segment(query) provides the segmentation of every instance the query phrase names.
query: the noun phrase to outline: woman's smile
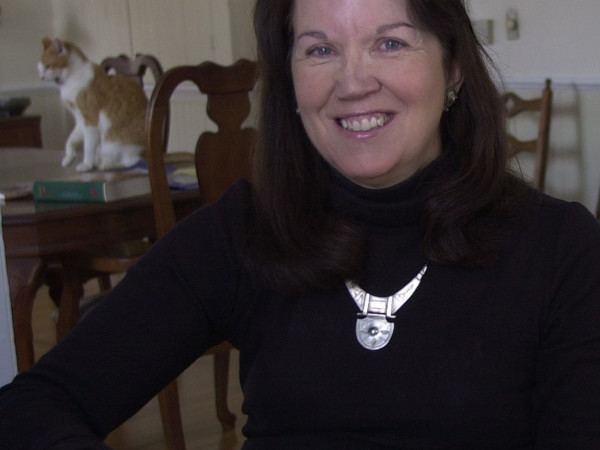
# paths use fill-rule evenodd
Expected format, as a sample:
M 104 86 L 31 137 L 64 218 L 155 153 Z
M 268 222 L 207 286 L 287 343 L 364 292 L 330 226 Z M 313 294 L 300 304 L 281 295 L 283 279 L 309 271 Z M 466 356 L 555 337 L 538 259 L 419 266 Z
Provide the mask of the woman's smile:
M 356 132 L 364 132 L 382 128 L 390 122 L 392 115 L 388 113 L 381 113 L 357 114 L 340 117 L 335 121 L 345 130 Z

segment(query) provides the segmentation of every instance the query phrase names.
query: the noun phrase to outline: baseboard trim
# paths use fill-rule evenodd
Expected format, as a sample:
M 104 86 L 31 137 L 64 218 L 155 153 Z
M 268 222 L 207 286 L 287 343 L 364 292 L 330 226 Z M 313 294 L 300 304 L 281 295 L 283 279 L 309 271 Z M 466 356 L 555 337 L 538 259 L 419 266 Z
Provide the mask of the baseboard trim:
M 38 84 L 14 84 L 16 85 L 3 86 L 0 90 L 3 94 L 21 92 L 25 92 L 42 95 L 47 94 L 56 94 L 60 92 L 58 86 L 50 84 L 46 85 Z
M 25 84 L 21 85 L 15 85 L 3 86 L 0 91 L 4 95 L 14 93 L 28 93 L 40 95 L 59 94 L 59 88 L 57 85 L 49 84 L 48 85 L 42 84 Z M 195 93 L 200 96 L 203 96 L 195 86 L 183 84 L 175 89 L 175 95 L 184 94 L 189 95 Z M 154 84 L 145 84 L 144 89 L 147 95 L 150 96 L 154 88 Z
M 568 89 L 575 89 L 583 91 L 594 90 L 600 90 L 600 77 L 582 77 L 558 76 L 554 77 L 550 76 L 553 90 Z M 525 76 L 523 77 L 505 77 L 502 84 L 507 88 L 512 89 L 539 89 L 543 88 L 545 79 L 546 77 Z

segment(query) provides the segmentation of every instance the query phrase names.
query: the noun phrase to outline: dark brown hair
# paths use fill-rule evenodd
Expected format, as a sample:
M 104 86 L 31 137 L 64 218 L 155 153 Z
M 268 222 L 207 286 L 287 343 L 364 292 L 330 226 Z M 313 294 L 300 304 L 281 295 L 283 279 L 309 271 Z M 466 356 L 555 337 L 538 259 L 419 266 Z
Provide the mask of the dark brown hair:
M 334 217 L 327 202 L 327 178 L 325 164 L 310 142 L 297 115 L 290 60 L 293 38 L 292 16 L 294 0 L 257 0 L 254 17 L 259 59 L 262 72 L 262 98 L 259 125 L 259 139 L 255 162 L 255 201 L 256 217 L 253 250 L 253 257 L 264 277 L 275 287 L 293 290 L 302 287 L 310 289 L 331 287 L 340 280 L 358 275 L 362 260 L 362 239 L 357 231 Z M 409 13 L 418 26 L 436 36 L 443 47 L 446 66 L 457 63 L 462 72 L 463 81 L 458 100 L 442 117 L 441 128 L 444 152 L 452 152 L 457 170 L 445 174 L 427 200 L 423 219 L 426 232 L 423 247 L 428 260 L 443 263 L 470 263 L 480 261 L 489 256 L 479 219 L 486 216 L 495 208 L 506 186 L 506 140 L 504 132 L 502 105 L 496 88 L 488 70 L 489 59 L 474 33 L 462 0 L 406 0 Z

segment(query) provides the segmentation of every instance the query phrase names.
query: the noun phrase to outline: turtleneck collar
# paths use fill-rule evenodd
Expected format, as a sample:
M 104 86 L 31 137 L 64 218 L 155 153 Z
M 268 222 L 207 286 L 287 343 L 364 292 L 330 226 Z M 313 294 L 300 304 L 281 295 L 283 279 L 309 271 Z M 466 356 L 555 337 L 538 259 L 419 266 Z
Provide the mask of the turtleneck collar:
M 369 226 L 382 226 L 389 227 L 404 226 L 418 222 L 421 218 L 426 197 L 445 170 L 450 169 L 450 158 L 444 153 L 434 161 L 405 180 L 391 187 L 379 189 L 372 189 L 357 185 L 332 168 L 330 172 L 330 191 L 332 206 L 336 214 L 360 225 Z

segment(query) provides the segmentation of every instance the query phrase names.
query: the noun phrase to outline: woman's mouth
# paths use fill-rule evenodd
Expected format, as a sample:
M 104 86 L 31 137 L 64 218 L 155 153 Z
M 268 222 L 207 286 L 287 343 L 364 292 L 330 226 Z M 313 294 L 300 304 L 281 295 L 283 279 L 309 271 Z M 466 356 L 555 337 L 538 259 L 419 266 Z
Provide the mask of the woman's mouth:
M 375 114 L 370 114 L 347 117 L 336 119 L 337 123 L 345 130 L 357 132 L 363 132 L 368 131 L 385 126 L 392 118 L 392 114 L 386 113 L 373 113 Z

